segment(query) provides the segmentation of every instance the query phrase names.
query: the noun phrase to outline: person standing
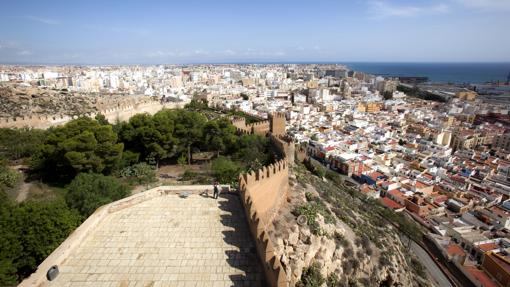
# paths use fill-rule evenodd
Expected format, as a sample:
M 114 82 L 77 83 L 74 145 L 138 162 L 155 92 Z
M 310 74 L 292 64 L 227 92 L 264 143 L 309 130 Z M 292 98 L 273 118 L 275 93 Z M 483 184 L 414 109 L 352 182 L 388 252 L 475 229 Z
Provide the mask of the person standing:
M 218 182 L 215 182 L 214 185 L 214 191 L 213 195 L 214 199 L 217 199 L 219 194 L 219 191 Z

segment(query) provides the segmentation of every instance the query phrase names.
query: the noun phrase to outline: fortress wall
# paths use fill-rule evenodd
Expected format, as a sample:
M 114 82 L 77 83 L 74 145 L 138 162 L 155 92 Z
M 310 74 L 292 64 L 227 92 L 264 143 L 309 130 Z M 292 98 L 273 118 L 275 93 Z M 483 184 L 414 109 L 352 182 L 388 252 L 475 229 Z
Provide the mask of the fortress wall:
M 306 148 L 301 145 L 296 148 L 295 155 L 298 161 L 301 162 L 305 162 L 303 161 L 308 160 L 308 156 L 307 153 Z
M 185 192 L 196 193 L 200 193 L 206 190 L 212 191 L 213 185 L 193 185 L 191 186 L 163 186 L 154 188 L 125 198 L 100 207 L 91 215 L 76 229 L 69 235 L 67 239 L 63 242 L 39 265 L 36 271 L 27 278 L 21 282 L 20 287 L 33 286 L 40 286 L 47 282 L 46 275 L 47 271 L 54 265 L 59 265 L 67 259 L 71 252 L 81 244 L 89 234 L 93 232 L 98 225 L 110 214 L 151 199 L 168 194 Z M 222 185 L 222 190 L 230 190 L 230 186 L 226 185 Z
M 249 124 L 246 126 L 250 129 L 252 129 L 253 133 L 261 135 L 266 135 L 269 131 L 270 133 L 270 124 L 268 120 L 263 121 L 257 122 L 250 124 Z
M 294 163 L 295 153 L 295 146 L 292 139 L 288 137 L 280 135 L 281 136 L 276 136 L 272 134 L 270 136 L 270 140 L 273 145 L 274 146 L 285 155 L 289 164 L 293 164 Z
M 97 112 L 87 113 L 83 114 L 83 116 L 95 117 L 98 113 L 104 115 L 109 122 L 114 124 L 117 120 L 126 121 L 133 116 L 140 113 L 147 113 L 152 115 L 164 108 L 168 108 L 172 109 L 181 107 L 180 103 L 169 103 L 165 104 L 155 101 L 145 101 L 138 103 L 127 102 L 118 104 L 118 106 L 98 110 Z M 33 128 L 46 129 L 50 127 L 64 124 L 76 117 L 72 117 L 65 115 L 56 115 L 52 116 L 31 116 L 12 118 L 0 118 L 0 128 L 21 128 L 26 127 Z
M 279 209 L 286 199 L 289 188 L 288 181 L 288 166 L 286 158 L 274 164 L 264 167 L 256 172 L 241 175 L 239 179 L 239 191 L 251 232 L 254 238 L 258 254 L 262 261 L 267 282 L 271 286 L 289 286 L 289 280 L 284 268 L 280 260 L 277 256 L 274 246 L 269 237 L 267 227 L 278 213 Z
M 239 176 L 239 192 L 244 207 L 251 233 L 255 240 L 257 251 L 262 261 L 267 281 L 270 286 L 289 286 L 290 281 L 285 269 L 275 251 L 275 248 L 268 235 L 268 226 L 273 220 L 286 200 L 289 189 L 289 167 L 293 160 L 294 146 L 292 142 L 287 142 L 284 137 L 277 137 L 270 134 L 270 139 L 275 148 L 284 156 L 284 158 L 257 171 L 253 171 Z M 292 161 L 289 161 L 288 155 L 292 155 Z

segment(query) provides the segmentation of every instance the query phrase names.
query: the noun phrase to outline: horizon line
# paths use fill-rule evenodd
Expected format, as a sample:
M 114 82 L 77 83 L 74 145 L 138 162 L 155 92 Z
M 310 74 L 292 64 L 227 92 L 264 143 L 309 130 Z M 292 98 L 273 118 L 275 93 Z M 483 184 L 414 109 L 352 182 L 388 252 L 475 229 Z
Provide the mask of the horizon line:
M 293 64 L 310 65 L 316 64 L 321 65 L 337 65 L 358 63 L 377 64 L 510 64 L 510 60 L 498 61 L 371 61 L 361 60 L 339 61 L 310 61 L 306 60 L 300 61 L 288 60 L 276 61 L 278 60 L 261 61 L 263 60 L 257 61 L 242 60 L 240 61 L 194 61 L 178 63 L 179 62 L 143 63 L 82 63 L 46 62 L 0 62 L 0 66 L 151 66 L 172 65 L 176 66 L 199 65 L 272 65 L 276 64 L 289 65 Z

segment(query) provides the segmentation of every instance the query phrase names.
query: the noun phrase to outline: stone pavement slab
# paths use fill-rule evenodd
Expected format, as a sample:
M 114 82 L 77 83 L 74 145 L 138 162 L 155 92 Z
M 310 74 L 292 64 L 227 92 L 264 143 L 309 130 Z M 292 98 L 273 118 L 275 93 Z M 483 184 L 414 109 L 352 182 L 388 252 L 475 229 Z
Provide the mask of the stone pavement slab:
M 182 199 L 178 195 L 170 194 L 143 202 L 111 214 L 81 243 L 59 267 L 60 275 L 48 286 L 103 286 L 108 287 L 151 286 L 263 286 L 263 274 L 247 224 L 242 206 L 238 196 L 230 194 L 222 195 L 218 200 L 194 194 Z

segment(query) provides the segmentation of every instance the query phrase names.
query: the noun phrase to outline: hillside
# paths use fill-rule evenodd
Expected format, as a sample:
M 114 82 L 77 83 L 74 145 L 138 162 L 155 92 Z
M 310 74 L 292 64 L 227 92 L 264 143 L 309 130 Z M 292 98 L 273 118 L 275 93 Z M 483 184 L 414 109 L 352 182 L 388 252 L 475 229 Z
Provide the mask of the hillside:
M 291 190 L 287 205 L 281 209 L 270 230 L 271 240 L 276 243 L 277 252 L 286 269 L 292 283 L 299 283 L 300 279 L 309 279 L 308 283 L 301 286 L 313 286 L 309 282 L 322 276 L 328 286 L 429 286 L 428 280 L 419 262 L 410 255 L 400 240 L 398 231 L 374 212 L 375 203 L 366 203 L 355 195 L 355 191 L 344 185 L 337 174 L 328 172 L 328 180 L 322 180 L 310 172 L 302 165 L 296 165 L 291 174 Z
M 31 115 L 38 115 L 42 116 L 47 115 L 64 115 L 73 116 L 113 107 L 121 102 L 134 101 L 133 97 L 122 95 L 110 95 L 106 98 L 98 95 L 71 92 L 66 90 L 50 89 L 28 86 L 16 86 L 3 84 L 5 85 L 0 85 L 0 118 L 21 117 Z

